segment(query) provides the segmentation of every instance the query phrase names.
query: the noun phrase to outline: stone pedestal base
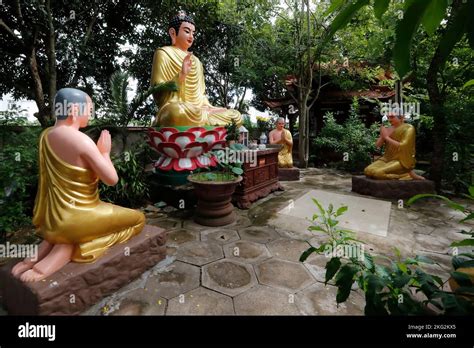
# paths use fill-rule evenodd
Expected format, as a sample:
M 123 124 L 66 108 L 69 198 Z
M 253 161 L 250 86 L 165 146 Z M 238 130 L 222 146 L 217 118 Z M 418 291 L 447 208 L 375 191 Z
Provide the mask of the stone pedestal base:
M 369 178 L 365 176 L 352 176 L 352 191 L 360 194 L 373 196 L 378 198 L 399 199 L 406 199 L 418 194 L 429 193 L 435 193 L 435 186 L 433 181 L 427 180 L 377 180 Z
M 42 281 L 33 283 L 24 283 L 13 277 L 10 272 L 12 268 L 18 261 L 10 263 L 0 269 L 0 298 L 5 308 L 10 315 L 77 315 L 107 296 L 139 277 L 140 275 L 166 257 L 166 233 L 164 229 L 146 225 L 142 232 L 124 244 L 115 245 L 102 257 L 94 263 L 88 264 L 70 263 L 56 273 Z
M 299 168 L 293 167 L 291 168 L 279 168 L 278 171 L 278 177 L 279 181 L 298 181 L 300 177 L 300 172 Z

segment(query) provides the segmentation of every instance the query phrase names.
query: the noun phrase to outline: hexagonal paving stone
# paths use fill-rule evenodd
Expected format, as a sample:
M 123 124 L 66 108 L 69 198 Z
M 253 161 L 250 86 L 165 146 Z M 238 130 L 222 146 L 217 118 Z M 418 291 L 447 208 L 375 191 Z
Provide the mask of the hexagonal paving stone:
M 193 221 L 193 219 L 187 219 L 189 220 L 184 220 L 182 223 L 182 227 L 185 229 L 190 229 L 198 231 L 204 230 L 209 228 L 208 226 L 200 225 Z
M 147 219 L 146 223 L 150 225 L 156 226 L 162 228 L 166 230 L 170 230 L 174 228 L 178 227 L 182 224 L 181 223 L 180 221 L 174 220 L 167 218 L 160 218 L 156 219 Z
M 327 263 L 330 259 L 323 255 L 312 253 L 303 264 L 309 271 L 315 279 L 319 282 L 324 282 L 325 280 L 326 269 L 325 268 Z
M 236 230 L 230 229 L 206 229 L 208 230 L 201 231 L 201 240 L 204 241 L 208 241 L 210 240 L 222 245 L 225 244 L 239 240 L 240 238 Z
M 178 249 L 177 260 L 182 261 L 196 265 L 200 266 L 217 260 L 223 258 L 223 253 L 222 248 L 219 244 L 212 242 L 202 242 L 196 241 L 194 242 L 189 242 L 181 245 Z
M 241 239 L 248 240 L 259 243 L 267 243 L 274 240 L 278 238 L 278 234 L 274 230 L 273 228 L 266 226 L 262 227 L 258 226 L 251 226 L 243 229 L 239 229 L 239 234 Z
M 316 282 L 315 280 L 304 266 L 300 263 L 292 262 L 273 258 L 256 265 L 255 269 L 259 283 L 266 285 L 283 289 L 292 292 L 300 290 Z
M 257 243 L 245 240 L 241 240 L 233 243 L 228 244 L 224 246 L 224 253 L 226 258 L 230 259 L 234 259 L 242 262 L 251 263 L 256 263 L 268 258 L 271 256 L 267 248 L 264 244 Z
M 295 303 L 295 295 L 279 290 L 260 285 L 250 289 L 234 298 L 234 304 L 236 315 L 298 315 L 300 313 Z
M 348 299 L 338 306 L 336 301 L 337 287 L 332 285 L 325 286 L 323 283 L 317 283 L 295 295 L 295 303 L 302 313 L 309 315 L 364 315 L 365 299 L 359 293 L 352 291 Z
M 310 246 L 307 242 L 289 239 L 285 238 L 281 238 L 270 243 L 267 246 L 270 252 L 274 257 L 290 261 L 298 262 L 300 257 L 304 251 L 308 249 Z
M 172 264 L 164 270 L 154 275 L 150 275 L 146 284 L 145 287 L 149 292 L 153 292 L 164 298 L 170 299 L 184 293 L 196 288 L 200 286 L 200 271 L 199 267 L 177 261 Z
M 302 230 L 294 231 L 283 229 L 276 227 L 275 229 L 277 233 L 279 233 L 282 237 L 299 240 L 309 240 L 314 237 L 314 233 L 304 229 Z
M 194 241 L 199 241 L 199 232 L 197 231 L 192 230 L 188 229 L 179 229 L 168 232 L 167 245 L 170 246 L 176 246 L 187 242 Z
M 234 313 L 232 299 L 227 296 L 202 287 L 198 288 L 174 298 L 168 302 L 168 307 L 166 311 L 166 315 L 233 315 Z
M 123 315 L 164 315 L 165 311 L 166 305 L 167 300 L 159 296 L 157 292 L 151 291 L 147 289 L 137 289 L 127 293 L 120 301 L 120 305 L 118 310 L 113 311 L 110 315 L 114 316 Z
M 211 289 L 230 296 L 235 296 L 254 286 L 257 282 L 252 266 L 225 259 L 204 266 L 202 270 L 202 285 Z

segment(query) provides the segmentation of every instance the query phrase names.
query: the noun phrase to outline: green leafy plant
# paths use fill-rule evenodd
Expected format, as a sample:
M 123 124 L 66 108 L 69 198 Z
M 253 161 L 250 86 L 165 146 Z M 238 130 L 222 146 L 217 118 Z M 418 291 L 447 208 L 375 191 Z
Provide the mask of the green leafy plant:
M 119 182 L 114 186 L 108 186 L 102 183 L 99 186 L 101 199 L 113 203 L 129 207 L 138 207 L 148 196 L 149 190 L 144 169 L 144 162 L 143 158 L 148 146 L 142 145 L 137 146 L 131 150 L 123 152 L 120 156 L 114 156 L 112 160 L 115 168 L 119 177 Z
M 233 118 L 231 122 L 225 126 L 227 132 L 226 135 L 226 140 L 229 141 L 238 141 L 239 139 L 239 133 L 238 126 Z
M 13 232 L 24 226 L 31 225 L 31 219 L 38 179 L 38 138 L 42 129 L 38 127 L 24 127 L 20 131 L 15 130 L 11 127 L 1 127 L 0 132 L 0 159 L 1 163 L 0 170 L 0 242 L 5 241 L 7 232 Z
M 360 242 L 355 239 L 349 231 L 344 230 L 338 227 L 338 219 L 348 208 L 343 206 L 336 210 L 331 205 L 325 210 L 317 200 L 313 199 L 319 212 L 312 217 L 312 225 L 308 230 L 323 233 L 329 240 L 317 246 L 312 246 L 301 255 L 300 261 L 304 262 L 312 253 L 325 254 L 330 259 L 326 265 L 325 284 L 334 279 L 338 289 L 336 299 L 338 304 L 346 301 L 350 295 L 352 287 L 356 283 L 365 294 L 365 314 L 369 315 L 406 314 L 418 315 L 435 313 L 434 308 L 439 312 L 445 314 L 461 314 L 474 313 L 474 305 L 464 294 L 474 294 L 474 287 L 468 275 L 461 272 L 453 272 L 452 275 L 461 286 L 455 292 L 443 291 L 445 284 L 440 277 L 428 273 L 423 270 L 423 264 L 437 264 L 423 256 L 408 257 L 403 259 L 399 250 L 395 248 L 396 260 L 380 255 L 372 255 L 364 250 Z M 461 241 L 451 245 L 464 245 L 472 243 L 472 230 L 469 242 Z M 342 255 L 330 251 L 344 246 Z M 472 258 L 473 254 L 463 255 L 467 258 Z M 461 262 L 467 262 L 473 260 L 465 260 Z
M 199 181 L 217 181 L 215 182 L 231 181 L 235 180 L 237 177 L 243 174 L 242 163 L 238 161 L 230 161 L 225 158 L 225 152 L 222 150 L 218 150 L 206 155 L 210 156 L 214 156 L 218 163 L 217 172 L 214 168 L 211 172 L 201 172 L 193 174 L 193 178 Z M 245 146 L 241 144 L 231 144 L 229 147 L 231 151 L 241 151 L 245 149 Z M 208 171 L 212 169 L 207 168 Z
M 354 99 L 351 107 L 350 114 L 343 124 L 338 124 L 332 113 L 328 113 L 324 116 L 325 122 L 320 134 L 313 142 L 312 155 L 318 160 L 327 158 L 329 164 L 333 164 L 339 168 L 350 171 L 360 171 L 372 162 L 371 154 L 375 152 L 375 141 L 377 137 L 377 125 L 373 125 L 370 129 L 366 127 L 358 115 L 359 105 L 357 99 Z M 333 156 L 326 154 L 329 152 L 333 153 Z

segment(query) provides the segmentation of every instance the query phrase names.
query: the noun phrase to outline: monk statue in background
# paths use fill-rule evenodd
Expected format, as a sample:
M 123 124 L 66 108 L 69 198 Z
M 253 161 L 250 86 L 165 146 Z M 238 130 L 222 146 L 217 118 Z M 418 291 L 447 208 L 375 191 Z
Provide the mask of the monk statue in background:
M 233 119 L 239 126 L 242 122 L 241 114 L 236 110 L 216 107 L 211 105 L 206 95 L 205 81 L 202 63 L 188 50 L 193 43 L 195 31 L 195 24 L 192 18 L 181 10 L 169 23 L 169 34 L 173 45 L 157 49 L 154 55 L 151 79 L 151 85 L 172 81 L 178 85 L 178 91 L 166 91 L 157 93 L 153 96 L 159 108 L 154 124 L 158 126 L 223 126 L 229 124 Z
M 39 184 L 34 209 L 33 223 L 43 240 L 39 247 L 39 252 L 36 259 L 26 259 L 14 266 L 11 273 L 25 282 L 41 280 L 56 272 L 71 261 L 84 263 L 96 260 L 114 245 L 125 242 L 142 231 L 145 223 L 145 216 L 140 212 L 100 201 L 98 190 L 98 179 L 108 185 L 115 185 L 118 181 L 117 173 L 110 158 L 111 144 L 111 137 L 108 131 L 103 130 L 96 144 L 85 134 L 78 130 L 87 126 L 92 108 L 92 101 L 86 93 L 76 89 L 65 88 L 58 91 L 55 100 L 56 125 L 42 132 L 39 142 Z
M 425 178 L 416 174 L 414 171 L 416 161 L 415 158 L 415 128 L 411 125 L 404 122 L 404 116 L 391 113 L 387 116 L 392 127 L 388 128 L 382 125 L 380 128 L 380 135 L 376 142 L 376 146 L 380 148 L 385 144 L 385 152 L 383 156 L 365 168 L 364 172 L 367 177 L 375 179 L 386 179 L 409 180 L 415 179 L 424 180 Z
M 278 155 L 278 166 L 281 168 L 293 168 L 292 150 L 293 144 L 292 136 L 290 131 L 284 128 L 285 122 L 285 118 L 279 117 L 276 124 L 276 128 L 270 132 L 269 137 L 270 144 L 280 144 L 283 146 Z

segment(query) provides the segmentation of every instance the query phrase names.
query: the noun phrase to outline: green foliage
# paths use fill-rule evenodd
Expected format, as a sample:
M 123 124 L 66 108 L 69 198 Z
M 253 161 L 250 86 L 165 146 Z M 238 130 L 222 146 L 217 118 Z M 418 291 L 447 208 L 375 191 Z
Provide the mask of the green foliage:
M 150 95 L 163 91 L 176 91 L 178 88 L 174 81 L 154 85 L 143 92 L 137 93 L 129 103 L 127 94 L 130 90 L 129 85 L 130 74 L 127 72 L 117 71 L 110 77 L 110 99 L 107 104 L 107 111 L 104 116 L 96 120 L 95 124 L 98 126 L 105 125 L 111 125 L 123 127 L 127 126 L 133 121 L 135 125 L 146 125 L 150 123 L 150 117 L 154 116 L 151 114 L 145 115 L 141 115 L 137 112 L 147 100 Z M 151 100 L 148 104 L 152 103 Z
M 207 168 L 208 172 L 203 172 L 192 174 L 194 179 L 200 181 L 213 181 L 217 182 L 226 181 L 232 181 L 239 177 L 239 176 L 243 174 L 242 163 L 238 161 L 232 161 L 225 156 L 226 152 L 222 150 L 217 150 L 210 154 L 206 154 L 209 156 L 214 156 L 217 161 L 218 165 L 218 171 Z M 244 145 L 236 143 L 229 146 L 230 151 L 241 151 L 245 149 Z
M 12 232 L 26 225 L 31 225 L 31 219 L 38 179 L 38 138 L 42 128 L 26 127 L 19 131 L 11 127 L 4 126 L 0 128 L 0 159 L 1 163 L 0 170 L 0 242 L 5 241 L 6 233 Z
M 337 123 L 334 117 L 331 113 L 327 113 L 324 118 L 325 122 L 320 134 L 314 141 L 313 145 L 312 154 L 317 159 L 326 157 L 329 150 L 336 154 L 338 161 L 335 166 L 351 171 L 361 171 L 372 161 L 371 154 L 376 150 L 375 143 L 377 136 L 377 126 L 373 125 L 370 129 L 366 127 L 358 115 L 358 101 L 354 99 L 349 117 L 342 125 Z
M 338 219 L 348 208 L 344 206 L 335 211 L 331 204 L 326 210 L 316 199 L 312 199 L 317 207 L 317 214 L 313 215 L 309 230 L 320 233 L 329 238 L 318 246 L 312 246 L 301 254 L 300 261 L 304 262 L 311 253 L 323 254 L 330 259 L 326 265 L 325 284 L 334 279 L 338 289 L 335 302 L 341 303 L 346 301 L 350 295 L 352 286 L 356 283 L 365 294 L 366 305 L 365 306 L 365 315 L 421 315 L 431 313 L 427 306 L 431 305 L 435 307 L 443 314 L 474 314 L 474 305 L 463 295 L 467 293 L 474 294 L 474 286 L 467 274 L 460 272 L 451 272 L 452 276 L 461 286 L 455 293 L 442 290 L 444 285 L 440 277 L 426 273 L 423 269 L 423 264 L 436 264 L 424 256 L 402 259 L 400 252 L 395 247 L 396 259 L 392 260 L 384 256 L 376 256 L 364 251 L 363 245 L 353 238 L 351 232 L 338 228 Z M 455 270 L 463 266 L 470 267 L 474 257 L 472 253 L 459 260 Z M 472 229 L 470 233 L 469 245 L 474 244 Z M 334 248 L 343 249 L 342 255 L 333 252 Z M 420 293 L 424 296 L 415 298 L 415 293 Z M 474 186 L 471 191 L 471 197 L 474 192 Z M 412 202 L 418 198 L 412 198 Z M 452 246 L 458 245 L 453 242 Z
M 108 186 L 101 182 L 99 186 L 101 200 L 129 207 L 138 207 L 148 197 L 149 189 L 146 179 L 146 175 L 144 171 L 145 164 L 150 162 L 146 159 L 150 154 L 149 144 L 141 143 L 132 149 L 112 158 L 113 163 L 119 178 L 119 182 L 114 186 Z
M 238 127 L 234 119 L 232 119 L 231 123 L 227 124 L 225 127 L 227 132 L 226 136 L 226 140 L 229 141 L 238 141 L 239 139 L 239 132 Z

